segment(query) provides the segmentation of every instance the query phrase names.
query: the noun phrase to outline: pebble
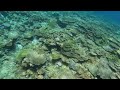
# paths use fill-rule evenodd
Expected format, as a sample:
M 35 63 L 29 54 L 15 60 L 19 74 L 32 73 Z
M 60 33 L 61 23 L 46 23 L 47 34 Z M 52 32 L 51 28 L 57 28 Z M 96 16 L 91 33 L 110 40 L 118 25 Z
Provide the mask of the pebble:
M 25 76 L 27 74 L 24 72 L 22 72 L 22 75 Z
M 60 38 L 56 37 L 58 38 L 55 38 L 56 41 L 60 41 Z
M 23 47 L 21 44 L 17 44 L 17 48 L 20 49 L 24 48 Z
M 38 74 L 37 79 L 43 79 L 43 75 L 39 75 Z
M 91 55 L 96 56 L 97 54 L 93 52 L 90 52 Z
M 30 70 L 27 70 L 27 73 L 32 75 L 34 73 Z
M 60 62 L 55 63 L 59 66 L 62 66 L 62 63 Z

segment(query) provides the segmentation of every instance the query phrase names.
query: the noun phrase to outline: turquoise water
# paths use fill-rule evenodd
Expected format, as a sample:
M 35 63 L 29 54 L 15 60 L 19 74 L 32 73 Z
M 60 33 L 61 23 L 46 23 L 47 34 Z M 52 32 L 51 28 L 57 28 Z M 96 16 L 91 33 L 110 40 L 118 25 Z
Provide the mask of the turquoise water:
M 0 79 L 120 79 L 120 11 L 4 11 L 0 13 Z
M 113 22 L 120 24 L 120 11 L 96 11 L 95 14 L 99 16 L 101 16 L 107 20 Z

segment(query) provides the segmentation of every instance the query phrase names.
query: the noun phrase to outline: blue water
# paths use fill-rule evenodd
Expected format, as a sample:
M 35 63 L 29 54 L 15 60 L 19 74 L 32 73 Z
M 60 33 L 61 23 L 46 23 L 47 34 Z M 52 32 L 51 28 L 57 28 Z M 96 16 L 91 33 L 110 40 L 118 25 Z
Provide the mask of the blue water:
M 120 11 L 95 11 L 94 14 L 102 17 L 107 21 L 113 22 L 117 24 L 120 24 Z

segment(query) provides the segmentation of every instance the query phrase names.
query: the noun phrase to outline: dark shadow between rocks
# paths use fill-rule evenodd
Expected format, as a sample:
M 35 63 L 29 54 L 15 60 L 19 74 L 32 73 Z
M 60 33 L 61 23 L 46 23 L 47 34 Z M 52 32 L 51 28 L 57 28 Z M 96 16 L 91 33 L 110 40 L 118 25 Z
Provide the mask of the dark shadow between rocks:
M 95 77 L 98 79 L 103 79 L 98 75 Z
M 62 21 L 59 20 L 59 18 L 55 18 L 57 19 L 57 23 L 59 27 L 64 28 L 68 27 L 67 26 L 67 24 L 62 22 Z
M 57 49 L 58 52 L 59 50 L 60 52 L 61 48 L 60 46 L 56 44 L 57 45 L 51 45 L 45 44 L 45 45 L 48 49 L 49 52 L 50 50 L 50 54 L 52 49 Z
M 33 71 L 33 72 L 37 72 L 37 70 L 41 68 L 44 64 L 40 64 L 42 65 L 35 65 L 32 67 L 33 66 L 22 67 L 22 69 L 26 71 L 27 70 L 29 69 Z
M 4 52 L 5 51 L 7 50 L 8 52 L 11 51 L 15 51 L 16 46 L 15 45 L 15 44 L 17 40 L 18 39 L 13 39 L 11 43 L 13 44 L 9 46 L 5 45 L 3 48 Z

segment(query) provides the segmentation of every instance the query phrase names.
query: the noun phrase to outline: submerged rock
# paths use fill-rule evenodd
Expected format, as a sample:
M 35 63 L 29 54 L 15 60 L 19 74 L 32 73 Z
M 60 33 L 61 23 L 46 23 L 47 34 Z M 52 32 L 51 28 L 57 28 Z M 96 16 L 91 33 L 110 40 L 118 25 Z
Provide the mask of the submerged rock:
M 55 51 L 53 51 L 51 55 L 52 59 L 55 60 L 61 59 L 61 54 L 59 52 Z
M 18 38 L 19 34 L 19 32 L 17 31 L 11 31 L 8 33 L 8 37 L 11 39 L 15 39 Z
M 94 52 L 96 51 L 90 50 L 90 55 L 92 56 L 96 56 L 98 55 Z
M 86 61 L 89 59 L 85 57 L 87 56 L 87 54 L 85 49 L 81 47 L 78 46 L 75 42 L 71 40 L 72 41 L 68 41 L 62 44 L 64 45 L 61 47 L 61 53 L 66 56 L 70 58 L 74 58 L 79 60 L 77 61 Z
M 85 64 L 85 67 L 88 68 L 89 71 L 90 71 L 90 73 L 92 73 L 93 76 L 99 79 L 110 79 L 111 77 L 115 77 L 114 73 L 112 72 L 112 70 L 109 68 L 109 66 L 108 66 L 107 62 L 103 60 L 104 61 L 104 63 L 102 62 L 102 60 L 100 60 L 100 62 L 99 61 L 95 61 L 92 63 Z M 105 62 L 106 62 L 106 63 Z
M 103 46 L 103 49 L 107 51 L 107 52 L 111 52 L 115 49 L 111 48 L 108 44 L 107 46 Z
M 27 56 L 23 59 L 22 63 L 25 63 L 31 66 L 38 65 L 42 65 L 43 64 L 48 60 L 49 56 L 47 54 L 43 53 L 39 53 L 35 51 L 30 51 Z
M 58 67 L 54 65 L 51 65 L 47 67 L 46 74 L 49 78 L 54 79 L 75 79 L 76 77 L 75 76 L 75 72 L 71 70 L 67 67 L 63 65 L 64 66 Z
M 4 61 L 1 68 L 0 69 L 0 79 L 16 79 L 17 77 L 16 76 L 16 72 L 17 68 L 15 62 L 14 62 L 11 60 L 7 61 Z

